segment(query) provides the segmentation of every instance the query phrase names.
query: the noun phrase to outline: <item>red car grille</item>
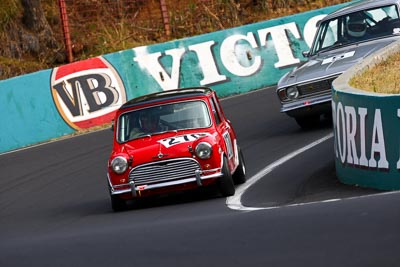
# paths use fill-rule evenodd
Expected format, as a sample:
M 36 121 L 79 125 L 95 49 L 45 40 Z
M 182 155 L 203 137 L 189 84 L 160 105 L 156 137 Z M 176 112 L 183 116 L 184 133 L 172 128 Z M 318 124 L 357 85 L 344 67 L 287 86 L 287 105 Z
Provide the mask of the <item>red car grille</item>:
M 129 175 L 129 180 L 134 182 L 136 186 L 144 185 L 148 185 L 162 182 L 166 182 L 181 179 L 191 178 L 195 177 L 195 171 L 200 169 L 198 162 L 193 159 L 187 158 L 183 159 L 176 159 L 170 160 L 160 161 L 153 163 L 138 166 L 131 171 Z

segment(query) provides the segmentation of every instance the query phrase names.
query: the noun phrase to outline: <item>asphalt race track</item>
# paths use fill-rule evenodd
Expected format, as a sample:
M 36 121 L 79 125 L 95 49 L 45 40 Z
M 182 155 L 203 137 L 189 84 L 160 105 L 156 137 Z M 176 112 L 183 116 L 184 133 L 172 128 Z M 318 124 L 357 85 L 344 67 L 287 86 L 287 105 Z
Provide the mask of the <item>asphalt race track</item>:
M 105 130 L 1 155 L 0 204 L 0 266 L 192 266 L 400 266 L 400 192 L 384 192 L 344 185 L 338 182 L 335 176 L 332 129 L 330 122 L 324 122 L 313 130 L 302 131 L 294 120 L 279 112 L 279 104 L 272 88 L 222 100 L 224 111 L 233 123 L 246 159 L 248 183 L 237 188 L 236 198 L 222 198 L 213 190 L 205 189 L 144 200 L 126 212 L 112 213 L 106 183 L 106 162 L 111 149 L 112 131 Z

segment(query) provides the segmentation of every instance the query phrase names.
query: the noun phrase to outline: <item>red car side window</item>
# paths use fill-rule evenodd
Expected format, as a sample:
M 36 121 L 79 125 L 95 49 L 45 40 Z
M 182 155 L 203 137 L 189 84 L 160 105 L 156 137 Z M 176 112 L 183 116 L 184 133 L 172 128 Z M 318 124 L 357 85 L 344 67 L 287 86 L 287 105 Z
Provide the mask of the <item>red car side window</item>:
M 218 107 L 218 106 L 215 102 L 215 101 L 214 97 L 212 97 L 210 103 L 211 101 L 212 111 L 213 112 L 217 125 L 218 125 L 222 122 Z

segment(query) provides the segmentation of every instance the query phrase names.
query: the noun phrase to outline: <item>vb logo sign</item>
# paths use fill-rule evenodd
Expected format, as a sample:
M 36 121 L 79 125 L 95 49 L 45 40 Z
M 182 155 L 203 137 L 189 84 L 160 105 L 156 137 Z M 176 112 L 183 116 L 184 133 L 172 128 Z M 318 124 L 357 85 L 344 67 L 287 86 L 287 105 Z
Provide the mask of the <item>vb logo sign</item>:
M 126 95 L 124 86 L 116 70 L 102 57 L 98 57 L 66 65 L 53 69 L 51 80 L 52 95 L 57 108 L 65 121 L 74 129 L 83 129 L 109 122 L 113 119 L 115 111 L 126 101 Z

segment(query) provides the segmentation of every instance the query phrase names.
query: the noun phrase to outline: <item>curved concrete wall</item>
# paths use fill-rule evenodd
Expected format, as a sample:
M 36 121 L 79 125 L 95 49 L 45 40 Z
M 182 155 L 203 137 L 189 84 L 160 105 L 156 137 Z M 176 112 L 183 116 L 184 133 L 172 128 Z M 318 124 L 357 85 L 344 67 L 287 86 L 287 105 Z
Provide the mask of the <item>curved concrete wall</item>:
M 337 176 L 342 183 L 387 190 L 400 189 L 400 95 L 371 93 L 351 87 L 348 83 L 352 77 L 386 59 L 391 54 L 400 52 L 400 40 L 390 46 L 368 57 L 362 62 L 355 65 L 334 81 L 332 103 L 335 144 L 334 149 L 336 170 Z

